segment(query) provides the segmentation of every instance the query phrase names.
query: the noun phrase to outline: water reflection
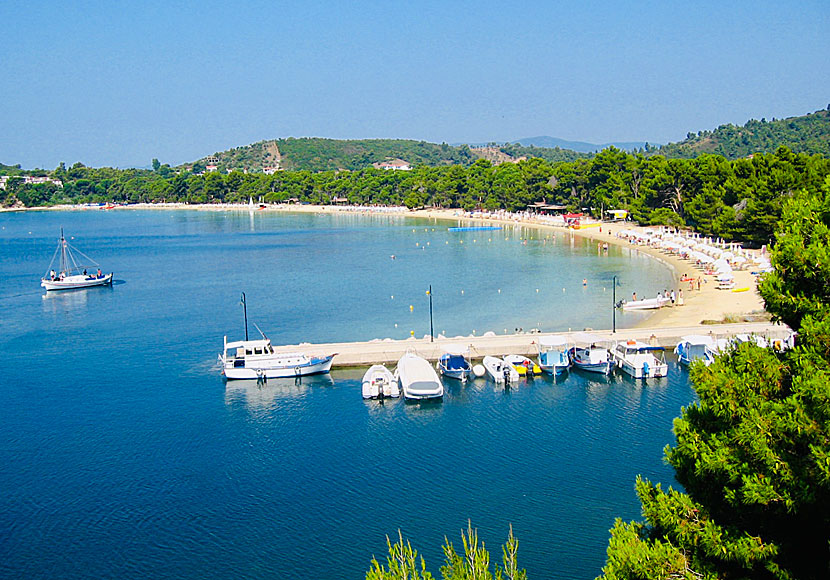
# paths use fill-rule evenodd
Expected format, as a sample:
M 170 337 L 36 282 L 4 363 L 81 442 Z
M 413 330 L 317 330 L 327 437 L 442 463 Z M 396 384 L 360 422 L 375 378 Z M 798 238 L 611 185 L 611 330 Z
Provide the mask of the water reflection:
M 265 381 L 251 380 L 234 380 L 226 382 L 225 395 L 225 402 L 227 406 L 243 405 L 253 411 L 271 410 L 276 409 L 286 402 L 296 401 L 306 396 L 313 387 L 330 387 L 334 385 L 333 379 L 327 374 L 302 377 L 269 379 Z

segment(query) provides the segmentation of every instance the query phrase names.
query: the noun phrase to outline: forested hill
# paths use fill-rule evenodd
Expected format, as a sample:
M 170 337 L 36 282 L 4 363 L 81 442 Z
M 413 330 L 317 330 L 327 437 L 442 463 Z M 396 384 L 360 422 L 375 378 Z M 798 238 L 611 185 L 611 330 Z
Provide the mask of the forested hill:
M 288 138 L 260 142 L 214 154 L 219 169 L 259 170 L 265 167 L 277 167 L 287 170 L 306 170 L 314 172 L 335 170 L 358 170 L 367 168 L 374 163 L 400 158 L 412 165 L 440 166 L 457 164 L 470 165 L 477 159 L 466 146 L 458 147 L 421 141 L 384 139 L 340 140 L 321 138 Z M 198 160 L 197 165 L 204 165 L 209 158 Z
M 658 148 L 650 148 L 648 154 L 659 154 L 669 158 L 693 158 L 705 153 L 719 154 L 729 159 L 743 158 L 756 153 L 770 153 L 776 151 L 778 147 L 785 146 L 796 153 L 819 154 L 830 156 L 830 105 L 827 110 L 819 110 L 812 114 L 769 121 L 765 119 L 748 121 L 743 127 L 730 124 L 722 125 L 713 131 L 701 131 L 696 134 L 690 133 L 684 141 L 668 144 Z
M 233 170 L 259 171 L 267 167 L 289 170 L 305 170 L 313 172 L 366 169 L 375 163 L 398 159 L 405 161 L 411 166 L 421 166 L 436 167 L 450 165 L 470 166 L 479 158 L 490 158 L 494 150 L 504 154 L 502 161 L 515 161 L 523 157 L 538 157 L 554 163 L 592 157 L 592 155 L 559 148 L 523 147 L 517 144 L 494 145 L 480 148 L 471 148 L 466 145 L 451 146 L 445 143 L 437 144 L 423 141 L 386 139 L 340 140 L 321 138 L 288 138 L 263 141 L 217 153 L 199 160 L 192 164 L 194 172 L 202 171 L 208 163 L 215 163 L 220 171 Z

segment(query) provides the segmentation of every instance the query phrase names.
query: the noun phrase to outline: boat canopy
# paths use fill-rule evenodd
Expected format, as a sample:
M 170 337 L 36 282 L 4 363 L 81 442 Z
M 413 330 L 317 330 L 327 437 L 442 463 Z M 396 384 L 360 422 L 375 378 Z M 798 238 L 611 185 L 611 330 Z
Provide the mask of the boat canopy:
M 547 335 L 539 338 L 539 344 L 542 346 L 549 347 L 564 346 L 568 344 L 566 338 L 560 335 Z
M 261 350 L 271 346 L 270 340 L 264 339 L 259 340 L 239 341 L 225 343 L 225 351 L 229 350 L 242 348 L 248 350 L 260 349 Z M 290 355 L 292 353 L 286 353 L 286 355 Z
M 618 347 L 623 346 L 626 350 L 633 351 L 664 351 L 666 348 L 659 346 L 653 346 L 646 344 L 640 342 L 635 340 L 629 340 L 625 342 L 618 343 Z
M 572 339 L 575 344 L 580 346 L 584 345 L 586 346 L 608 342 L 608 339 L 602 337 L 598 335 L 586 332 L 578 332 L 572 335 Z
M 711 336 L 703 335 L 687 335 L 682 337 L 681 338 L 680 343 L 687 343 L 691 345 L 700 346 L 700 345 L 707 346 L 714 346 L 714 341 Z

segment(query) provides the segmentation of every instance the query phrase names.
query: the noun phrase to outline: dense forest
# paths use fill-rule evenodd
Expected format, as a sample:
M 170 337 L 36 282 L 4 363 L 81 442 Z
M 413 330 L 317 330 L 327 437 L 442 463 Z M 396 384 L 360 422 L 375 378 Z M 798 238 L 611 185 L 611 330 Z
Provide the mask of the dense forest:
M 647 154 L 658 154 L 672 158 L 691 158 L 704 153 L 711 153 L 721 155 L 729 159 L 735 159 L 757 153 L 773 152 L 780 146 L 787 146 L 791 151 L 830 156 L 830 104 L 827 110 L 820 110 L 808 115 L 768 121 L 765 119 L 748 121 L 743 127 L 730 124 L 722 125 L 713 131 L 701 131 L 696 134 L 690 132 L 684 141 L 668 144 L 658 148 L 648 147 Z
M 421 141 L 384 139 L 340 140 L 321 138 L 288 138 L 261 142 L 213 154 L 220 171 L 241 170 L 258 171 L 265 167 L 278 165 L 273 153 L 278 150 L 280 157 L 279 165 L 285 170 L 306 170 L 312 172 L 365 169 L 374 163 L 396 158 L 402 159 L 413 165 L 439 166 L 457 164 L 470 166 L 477 158 L 467 146 L 452 146 Z M 195 171 L 205 168 L 207 157 L 195 163 Z
M 0 190 L 0 201 L 4 206 L 21 205 L 28 207 L 54 204 L 110 202 L 123 203 L 154 202 L 215 203 L 256 201 L 331 204 L 335 199 L 353 204 L 402 205 L 412 208 L 429 206 L 447 208 L 524 211 L 530 204 L 543 201 L 601 217 L 610 209 L 628 209 L 636 223 L 670 225 L 693 228 L 704 234 L 759 245 L 770 242 L 785 199 L 800 191 L 817 192 L 830 171 L 830 159 L 818 155 L 796 154 L 782 146 L 776 152 L 730 161 L 719 155 L 703 155 L 690 160 L 631 154 L 610 147 L 591 158 L 553 164 L 538 158 L 495 166 L 483 159 L 467 167 L 458 164 L 439 167 L 419 166 L 410 171 L 367 169 L 339 172 L 281 171 L 273 174 L 233 172 L 185 173 L 154 161 L 154 170 L 89 168 L 79 164 L 39 173 L 63 181 L 63 188 L 51 183 L 39 184 L 23 183 L 23 175 L 36 174 L 5 166 L 0 172 L 10 176 L 5 190 Z

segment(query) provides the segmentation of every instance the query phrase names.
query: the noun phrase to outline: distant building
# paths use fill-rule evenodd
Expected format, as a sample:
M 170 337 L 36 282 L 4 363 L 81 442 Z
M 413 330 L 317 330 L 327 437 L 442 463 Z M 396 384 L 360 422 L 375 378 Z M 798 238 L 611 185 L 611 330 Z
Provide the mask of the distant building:
M 386 161 L 373 163 L 373 167 L 378 169 L 389 170 L 397 170 L 408 171 L 412 169 L 411 165 L 407 162 L 400 159 L 394 159 L 392 160 L 388 160 Z
M 23 183 L 28 184 L 40 184 L 51 183 L 59 187 L 63 187 L 62 181 L 60 180 L 47 177 L 43 177 L 23 176 Z
M 269 166 L 267 167 L 263 167 L 263 173 L 270 175 L 274 174 L 277 172 L 283 170 L 278 166 Z
M 205 172 L 213 172 L 218 170 L 218 165 L 219 161 L 218 158 L 212 156 L 205 159 Z

